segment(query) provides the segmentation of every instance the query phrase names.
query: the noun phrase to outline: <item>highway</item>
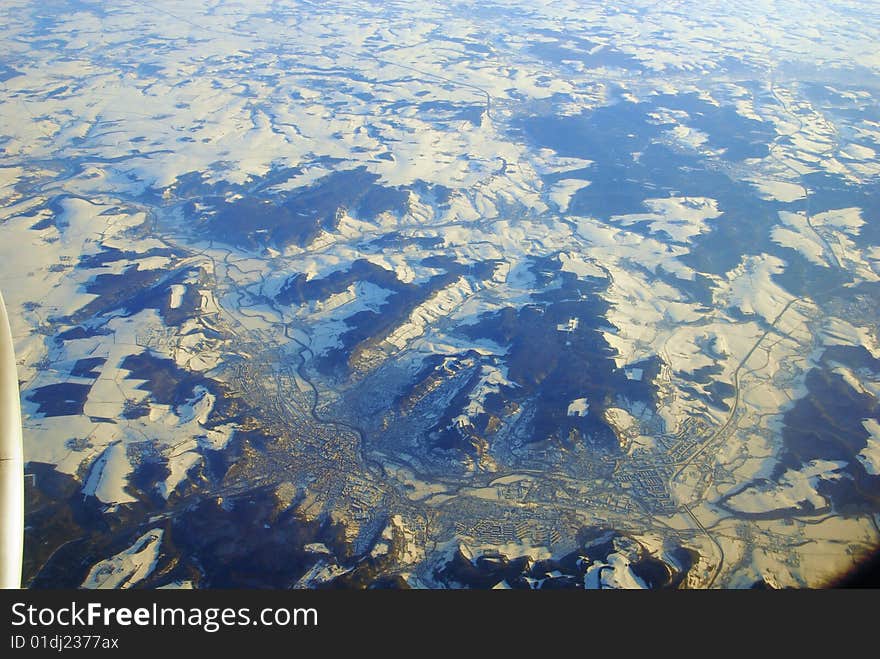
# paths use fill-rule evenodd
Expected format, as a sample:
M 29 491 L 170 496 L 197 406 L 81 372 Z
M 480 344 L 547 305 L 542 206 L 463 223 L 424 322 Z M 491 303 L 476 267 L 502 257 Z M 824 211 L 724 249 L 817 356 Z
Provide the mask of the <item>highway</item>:
M 670 479 L 672 483 L 678 481 L 682 473 L 702 454 L 720 440 L 726 438 L 726 434 L 737 418 L 741 396 L 739 376 L 742 369 L 748 362 L 754 353 L 771 333 L 775 332 L 780 320 L 794 304 L 806 301 L 805 297 L 797 297 L 788 301 L 783 308 L 757 340 L 739 363 L 733 374 L 734 401 L 727 419 L 710 438 L 703 442 L 700 447 L 679 466 Z M 771 71 L 769 83 L 770 91 L 772 95 L 788 115 L 795 117 L 798 127 L 790 133 L 780 134 L 775 138 L 770 148 L 771 157 L 788 170 L 796 174 L 804 194 L 806 223 L 822 243 L 828 258 L 838 270 L 844 269 L 826 237 L 815 228 L 809 208 L 810 202 L 810 190 L 804 183 L 802 174 L 789 163 L 774 154 L 782 138 L 789 137 L 803 130 L 803 121 L 797 114 L 792 112 L 788 105 L 776 92 Z M 693 521 L 696 526 L 718 549 L 720 558 L 706 587 L 712 587 L 723 566 L 724 553 L 721 545 L 711 532 L 702 524 L 688 504 L 682 503 L 681 508 Z M 825 296 L 840 288 L 838 284 L 820 293 Z M 825 153 L 837 149 L 836 140 Z M 783 182 L 790 182 L 780 179 L 774 179 Z

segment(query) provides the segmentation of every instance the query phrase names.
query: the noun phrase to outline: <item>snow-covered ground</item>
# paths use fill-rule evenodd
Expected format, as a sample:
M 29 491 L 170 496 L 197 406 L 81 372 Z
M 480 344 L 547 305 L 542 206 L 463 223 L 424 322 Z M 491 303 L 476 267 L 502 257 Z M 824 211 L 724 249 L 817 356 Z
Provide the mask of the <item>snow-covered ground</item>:
M 413 290 L 447 271 L 441 257 L 453 259 L 462 272 L 412 306 L 379 340 L 360 345 L 357 378 L 388 364 L 415 370 L 425 357 L 474 354 L 481 359 L 477 380 L 454 423 L 466 427 L 485 410 L 487 397 L 513 390 L 503 338 L 475 340 L 462 331 L 490 313 L 544 303 L 566 276 L 594 289 L 605 309 L 597 332 L 630 382 L 657 387 L 656 410 L 626 398 L 594 402 L 575 390 L 558 399 L 560 415 L 600 420 L 614 430 L 624 455 L 657 457 L 694 420 L 728 433 L 709 451 L 666 482 L 675 504 L 689 504 L 705 524 L 727 529 L 712 542 L 701 536 L 692 543 L 706 556 L 742 557 L 742 574 L 726 575 L 732 585 L 762 573 L 781 585 L 815 583 L 817 579 L 753 548 L 713 504 L 724 498 L 729 509 L 753 516 L 801 506 L 828 508 L 819 484 L 844 478 L 847 464 L 815 459 L 765 484 L 779 455 L 785 413 L 806 393 L 806 375 L 829 346 L 861 347 L 880 359 L 876 317 L 858 310 L 826 312 L 826 300 L 791 291 L 784 278 L 804 261 L 822 272 L 844 270 L 853 295 L 880 281 L 880 258 L 868 210 L 845 198 L 815 205 L 807 174 L 830 176 L 855 188 L 877 179 L 880 123 L 850 110 L 870 107 L 875 95 L 853 83 L 809 91 L 783 69 L 821 62 L 822 71 L 880 71 L 877 25 L 824 4 L 787 0 L 782 12 L 753 1 L 709 4 L 697 11 L 662 5 L 632 13 L 570 0 L 529 3 L 530 13 L 513 22 L 457 15 L 443 4 L 426 4 L 415 21 L 404 2 L 376 20 L 369 5 L 356 2 L 283 16 L 262 0 L 207 13 L 200 4 L 158 3 L 158 19 L 137 5 L 113 7 L 99 19 L 86 12 L 58 12 L 39 22 L 31 4 L 10 0 L 3 39 L 10 67 L 0 90 L 0 130 L 5 161 L 0 169 L 0 285 L 10 311 L 25 412 L 26 460 L 53 465 L 111 511 L 138 500 L 129 480 L 147 451 L 168 468 L 155 490 L 168 500 L 211 451 L 227 447 L 237 427 L 210 423 L 218 400 L 200 384 L 185 401 L 161 404 L 121 366 L 130 357 L 148 354 L 194 376 L 228 378 L 233 360 L 249 361 L 228 328 L 293 353 L 291 336 L 310 348 L 309 359 L 325 356 L 368 313 L 382 313 L 393 291 L 363 280 L 305 304 L 279 304 L 279 293 L 295 274 L 312 281 L 341 274 L 362 258 Z M 356 205 L 336 208 L 336 226 L 322 225 L 313 241 L 244 249 L 207 230 L 217 208 L 192 189 L 229 202 L 253 195 L 275 199 L 319 183 L 332 172 L 360 169 L 376 176 L 377 185 L 406 191 L 403 209 L 372 214 Z M 737 211 L 720 191 L 660 189 L 648 181 L 630 211 L 592 214 L 573 202 L 595 192 L 607 161 L 640 163 L 647 147 L 662 146 L 750 189 L 773 213 L 738 244 L 711 247 L 735 255 L 734 265 L 717 268 L 705 245 Z M 634 111 L 647 104 L 648 142 L 607 152 L 599 134 L 584 152 L 573 141 L 549 148 L 522 126 L 533 117 L 589 118 L 594 110 L 616 106 Z M 144 580 L 157 559 L 163 533 L 153 530 L 124 552 L 94 566 L 84 586 L 125 586 Z M 853 551 L 873 537 L 866 517 L 795 526 L 788 549 L 813 569 L 821 552 L 836 549 L 833 530 L 851 539 Z M 766 140 L 767 152 L 737 161 L 704 114 L 672 108 L 676 97 L 724 111 Z M 162 277 L 179 269 L 140 309 L 103 304 L 126 290 L 97 293 L 109 277 Z M 441 509 L 457 489 L 395 465 L 406 499 Z M 34 393 L 58 383 L 88 388 L 80 413 L 51 416 L 41 410 Z M 616 553 L 587 572 L 590 586 L 641 587 L 625 556 Z M 855 457 L 870 476 L 880 472 L 880 429 L 875 418 L 864 418 L 867 445 Z M 869 375 L 842 364 L 832 367 L 854 391 L 876 400 L 880 391 Z M 346 570 L 328 559 L 303 576 L 300 585 L 321 584 Z M 567 340 L 594 320 L 573 311 L 554 326 Z M 425 555 L 401 517 L 390 517 L 407 538 L 406 560 L 415 565 Z M 765 547 L 776 542 L 776 522 L 763 520 L 748 528 Z M 553 548 L 509 543 L 510 555 L 552 556 Z M 498 501 L 498 485 L 463 487 L 467 497 Z M 749 82 L 723 68 L 734 60 L 756 73 Z M 693 521 L 680 513 L 661 522 L 685 532 Z M 641 363 L 659 361 L 661 374 L 648 383 Z M 90 374 L 72 374 L 77 362 L 101 359 Z M 819 98 L 826 93 L 851 105 L 844 113 Z M 568 33 L 589 35 L 591 48 L 558 37 Z

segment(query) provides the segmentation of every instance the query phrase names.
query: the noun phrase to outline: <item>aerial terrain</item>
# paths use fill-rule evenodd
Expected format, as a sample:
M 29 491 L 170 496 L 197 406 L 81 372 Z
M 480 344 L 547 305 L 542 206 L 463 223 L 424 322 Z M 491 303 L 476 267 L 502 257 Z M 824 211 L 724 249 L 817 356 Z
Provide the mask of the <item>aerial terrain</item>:
M 0 11 L 0 277 L 15 340 L 25 439 L 26 507 L 24 585 L 35 588 L 813 588 L 828 586 L 880 546 L 880 6 L 872 2 L 655 2 L 641 1 L 332 2 L 233 0 L 122 2 L 5 0 Z

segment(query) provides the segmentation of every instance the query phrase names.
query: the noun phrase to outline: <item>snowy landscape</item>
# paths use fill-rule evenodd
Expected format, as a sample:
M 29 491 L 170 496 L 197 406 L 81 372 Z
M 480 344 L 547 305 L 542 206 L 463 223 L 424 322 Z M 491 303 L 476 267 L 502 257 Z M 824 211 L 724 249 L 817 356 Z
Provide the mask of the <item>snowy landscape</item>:
M 827 587 L 880 546 L 880 10 L 873 3 L 784 1 L 772 12 L 763 3 L 533 2 L 444 3 L 203 1 L 114 4 L 77 0 L 54 3 L 4 2 L 0 72 L 0 285 L 8 309 L 18 362 L 26 463 L 25 584 L 34 587 L 676 588 Z

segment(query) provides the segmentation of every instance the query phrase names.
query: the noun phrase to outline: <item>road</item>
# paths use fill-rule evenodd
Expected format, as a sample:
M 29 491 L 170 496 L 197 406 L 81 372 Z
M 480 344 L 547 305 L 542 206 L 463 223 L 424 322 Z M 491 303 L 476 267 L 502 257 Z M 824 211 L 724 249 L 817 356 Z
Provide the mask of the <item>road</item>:
M 737 418 L 741 396 L 739 377 L 742 369 L 765 340 L 767 336 L 776 331 L 777 326 L 784 315 L 795 303 L 806 301 L 805 297 L 797 297 L 788 301 L 780 312 L 756 341 L 737 366 L 733 374 L 734 401 L 725 423 L 690 456 L 684 461 L 671 477 L 670 482 L 675 483 L 684 471 L 702 454 L 724 437 Z M 789 163 L 774 154 L 782 138 L 792 136 L 803 130 L 803 121 L 777 93 L 771 72 L 769 84 L 771 94 L 789 116 L 793 116 L 799 126 L 789 134 L 778 134 L 770 148 L 770 157 L 797 176 L 804 194 L 805 206 L 804 214 L 807 225 L 822 243 L 828 260 L 840 271 L 843 267 L 826 237 L 815 228 L 810 211 L 810 190 L 804 183 L 802 173 Z M 714 536 L 700 521 L 688 504 L 682 504 L 682 509 L 694 522 L 696 526 L 718 548 L 720 559 L 706 587 L 712 586 L 721 570 L 724 558 L 722 546 Z M 835 285 L 820 294 L 828 295 L 839 289 L 841 285 Z M 834 150 L 838 147 L 836 141 L 823 154 Z M 783 182 L 791 182 L 780 179 L 774 179 Z

